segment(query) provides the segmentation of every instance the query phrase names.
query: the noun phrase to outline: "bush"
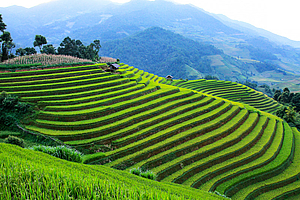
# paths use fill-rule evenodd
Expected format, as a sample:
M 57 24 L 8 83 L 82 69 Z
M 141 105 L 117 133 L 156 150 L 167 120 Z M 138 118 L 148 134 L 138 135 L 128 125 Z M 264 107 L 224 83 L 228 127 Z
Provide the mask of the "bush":
M 35 146 L 28 149 L 30 149 L 46 153 L 55 157 L 70 161 L 81 163 L 82 161 L 82 153 L 79 152 L 79 151 L 63 146 L 52 147 L 48 146 Z
M 147 170 L 147 171 L 141 173 L 141 177 L 148 178 L 146 179 L 156 180 L 156 175 L 152 172 Z
M 134 168 L 130 170 L 130 173 L 135 175 L 140 176 L 142 171 L 141 170 L 140 168 Z
M 17 145 L 23 148 L 25 147 L 25 144 L 23 139 L 13 136 L 9 136 L 3 141 L 6 143 Z
M 138 176 L 142 176 L 141 177 L 153 180 L 156 180 L 156 175 L 152 172 L 148 170 L 146 171 L 144 171 L 140 168 L 134 168 L 130 170 L 130 173 Z

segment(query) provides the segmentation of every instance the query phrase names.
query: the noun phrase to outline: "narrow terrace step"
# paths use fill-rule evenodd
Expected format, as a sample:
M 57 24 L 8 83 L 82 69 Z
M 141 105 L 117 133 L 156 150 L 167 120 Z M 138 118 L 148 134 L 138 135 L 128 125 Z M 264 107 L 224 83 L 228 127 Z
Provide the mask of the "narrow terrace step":
M 107 64 L 96 64 L 94 65 L 89 65 L 70 67 L 66 67 L 50 69 L 38 70 L 29 71 L 15 72 L 4 73 L 0 73 L 0 77 L 6 78 L 10 77 L 29 76 L 33 76 L 45 74 L 61 73 L 65 72 L 78 71 L 88 70 L 95 69 L 100 69 L 98 68 Z
M 120 78 L 110 81 L 109 81 L 97 83 L 92 84 L 84 85 L 69 87 L 65 87 L 52 89 L 36 90 L 20 91 L 14 92 L 10 92 L 10 94 L 16 95 L 22 97 L 44 96 L 54 95 L 69 94 L 75 92 L 73 93 L 84 92 L 90 90 L 98 89 L 102 89 L 106 87 L 110 87 L 127 83 L 131 80 L 127 79 Z
M 127 92 L 126 94 L 110 97 L 105 98 L 101 97 L 106 95 L 98 95 L 99 100 L 94 100 L 96 99 L 89 100 L 92 98 L 83 98 L 79 100 L 77 98 L 77 103 L 73 104 L 74 105 L 67 103 L 70 101 L 63 101 L 62 103 L 58 101 L 58 103 L 62 104 L 63 105 L 47 106 L 45 107 L 44 112 L 40 112 L 43 114 L 47 112 L 57 112 L 62 113 L 70 111 L 76 111 L 89 109 L 98 107 L 103 106 L 107 106 L 116 104 L 122 101 L 126 101 L 140 97 L 144 95 L 146 95 L 156 91 L 160 88 L 156 86 L 151 86 L 147 87 L 143 87 L 138 90 L 135 90 L 131 92 Z M 97 98 L 97 96 L 94 96 L 94 98 Z
M 114 138 L 122 137 L 122 134 L 130 134 L 127 128 L 130 128 L 131 125 L 139 125 L 135 128 L 138 130 L 132 130 L 135 132 L 146 127 L 153 122 L 156 123 L 155 119 L 152 122 L 151 118 L 157 116 L 160 120 L 159 115 L 166 113 L 162 118 L 168 117 L 168 111 L 177 108 L 178 106 L 188 104 L 198 100 L 200 102 L 193 103 L 190 108 L 188 107 L 186 111 L 210 104 L 210 108 L 213 108 L 215 106 L 219 106 L 212 103 L 213 99 L 208 97 L 200 101 L 204 96 L 196 94 L 189 97 L 180 99 L 172 101 L 166 103 L 141 112 L 137 114 L 130 116 L 124 118 L 116 123 L 104 125 L 96 128 L 77 131 L 73 131 L 71 135 L 69 131 L 55 131 L 47 129 L 40 129 L 34 128 L 40 132 L 41 132 L 55 135 L 64 141 L 73 140 L 79 140 L 72 143 L 67 143 L 73 145 L 78 143 L 78 145 L 97 141 L 105 143 L 111 143 L 111 140 Z M 143 125 L 143 121 L 149 120 L 150 119 L 148 123 L 144 124 Z M 140 121 L 142 125 L 138 124 Z M 121 132 L 124 130 L 124 133 Z
M 80 85 L 84 85 L 93 84 L 104 82 L 112 80 L 119 79 L 120 77 L 116 75 L 108 75 L 110 76 L 106 76 L 88 79 L 81 79 L 79 82 L 78 80 L 72 81 L 63 82 L 51 83 L 44 84 L 30 85 L 25 85 L 10 87 L 0 87 L 0 91 L 1 90 L 9 92 L 25 91 L 30 90 L 38 90 L 53 89 L 65 87 L 72 87 Z
M 212 104 L 213 98 L 208 97 L 204 98 L 202 95 L 196 94 L 192 96 L 187 98 L 177 100 L 147 111 L 138 115 L 133 116 L 125 119 L 121 121 L 120 120 L 118 124 L 114 124 L 115 128 L 111 127 L 113 126 L 108 127 L 102 126 L 103 129 L 107 128 L 111 131 L 108 134 L 93 138 L 84 140 L 65 142 L 69 145 L 88 145 L 92 143 L 97 144 L 111 144 L 115 140 L 131 135 L 141 130 L 164 121 L 198 108 L 203 107 L 210 104 L 212 109 L 213 102 Z M 104 130 L 100 132 L 108 132 Z
M 277 173 L 279 173 L 290 164 L 291 159 L 293 158 L 294 148 L 294 144 L 293 135 L 291 132 L 287 131 L 286 130 L 288 126 L 287 124 L 284 124 L 285 135 L 282 148 L 281 149 L 278 155 L 273 161 L 266 165 L 262 167 L 252 171 L 248 173 L 243 174 L 235 178 L 234 178 L 218 187 L 217 190 L 221 192 L 225 191 L 225 195 L 230 197 L 232 196 L 242 189 L 254 183 L 261 182 L 259 181 L 264 181 L 269 178 L 273 176 Z
M 89 102 L 93 102 L 106 99 L 123 95 L 136 91 L 143 89 L 145 86 L 141 84 L 136 84 L 128 83 L 126 88 L 125 86 L 124 90 L 122 86 L 117 86 L 107 91 L 102 89 L 92 92 L 94 91 L 89 91 L 89 93 L 85 93 L 80 96 L 77 98 L 70 98 L 68 95 L 66 99 L 62 97 L 60 99 L 54 100 L 43 101 L 39 101 L 38 104 L 39 107 L 52 106 L 57 106 L 70 105 L 81 104 Z M 59 95 L 62 96 L 64 95 Z
M 146 169 L 150 169 L 154 168 L 171 161 L 179 157 L 187 154 L 197 150 L 214 142 L 229 135 L 233 132 L 247 120 L 248 116 L 248 112 L 245 110 L 243 110 L 234 117 L 231 121 L 235 121 L 237 123 L 231 123 L 229 122 L 219 128 L 205 134 L 198 137 L 185 139 L 188 141 L 181 141 L 185 142 L 176 146 L 168 150 L 161 153 L 155 155 L 148 159 L 138 163 L 132 167 L 135 168 L 140 167 Z M 255 115 L 251 115 L 250 118 L 257 121 L 258 118 L 253 118 Z
M 85 74 L 81 75 L 65 76 L 67 77 L 54 78 L 52 79 L 49 77 L 43 77 L 46 78 L 41 80 L 19 81 L 4 83 L 0 83 L 0 87 L 21 87 L 32 86 L 41 85 L 41 86 L 45 85 L 45 87 L 49 86 L 49 84 L 54 84 L 62 82 L 75 81 L 80 81 L 86 79 L 98 78 L 103 77 L 110 76 L 113 74 L 109 73 L 104 73 L 103 71 L 99 71 L 98 73 Z
M 172 148 L 172 144 L 178 144 L 177 142 L 185 141 L 185 139 L 199 137 L 197 136 L 202 135 L 206 132 L 220 127 L 224 123 L 233 118 L 238 112 L 239 107 L 231 107 L 231 110 L 229 112 L 230 104 L 225 103 L 224 105 L 208 113 L 208 115 L 203 115 L 188 121 L 183 122 L 159 132 L 158 133 L 139 141 L 123 147 L 114 151 L 107 153 L 107 158 L 104 159 L 104 161 L 108 160 L 115 160 L 107 164 L 109 166 L 114 166 L 119 168 L 124 166 L 123 162 L 127 160 L 130 162 L 128 163 L 126 162 L 125 168 L 136 163 L 134 162 L 139 162 L 144 159 L 146 159 L 145 155 L 155 155 L 163 151 L 167 150 L 165 145 L 168 145 L 168 149 Z M 131 159 L 136 158 L 132 161 Z M 207 116 L 211 115 L 211 117 Z M 159 142 L 164 141 L 161 143 Z
M 293 161 L 282 173 L 278 174 L 274 173 L 275 174 L 271 178 L 264 181 L 253 184 L 241 190 L 233 196 L 235 197 L 233 198 L 244 199 L 253 199 L 255 198 L 261 194 L 272 190 L 275 190 L 279 188 L 294 182 L 298 180 L 300 175 L 300 171 L 299 167 L 300 161 L 300 147 L 299 134 L 297 138 L 296 139 L 294 135 L 295 143 L 295 149 Z M 288 127 L 286 129 L 286 133 L 284 134 L 292 134 L 292 130 Z M 287 133 L 288 130 L 291 133 Z
M 65 94 L 41 96 L 26 97 L 22 97 L 21 100 L 23 101 L 32 102 L 36 102 L 40 101 L 40 105 L 48 105 L 48 101 L 49 103 L 50 106 L 52 101 L 56 102 L 56 101 L 64 99 L 64 101 L 72 99 L 88 97 L 92 97 L 98 95 L 104 94 L 107 93 L 116 92 L 119 90 L 127 89 L 133 87 L 145 87 L 142 85 L 136 85 L 138 84 L 134 81 L 131 81 L 126 83 L 114 86 L 103 88 L 97 89 L 93 89 L 81 92 L 73 92 Z
M 248 171 L 254 170 L 256 168 L 250 168 L 255 165 L 258 169 L 257 163 L 263 163 L 260 165 L 265 165 L 274 160 L 270 158 L 270 154 L 276 156 L 272 156 L 275 158 L 279 151 L 283 140 L 283 127 L 282 122 L 277 122 L 275 135 L 269 140 L 264 140 L 264 138 L 268 137 L 268 134 L 264 134 L 261 140 L 252 148 L 248 152 L 244 154 L 239 157 L 233 159 L 219 165 L 214 166 L 212 170 L 206 170 L 200 173 L 205 174 L 202 179 L 199 179 L 199 181 L 206 180 L 208 176 L 210 180 L 208 180 L 199 187 L 199 189 L 207 191 L 214 191 L 218 182 L 221 183 L 222 178 L 225 182 L 225 177 L 229 177 L 226 179 L 230 179 L 234 177 L 233 175 L 237 172 L 240 174 L 245 173 Z M 265 131 L 269 130 L 267 128 Z
M 244 140 L 240 142 L 235 145 L 237 147 L 232 146 L 224 151 L 230 152 L 230 148 L 235 149 L 241 148 L 239 150 L 235 150 L 236 152 L 233 157 L 219 164 L 215 164 L 209 168 L 201 171 L 193 176 L 189 179 L 184 182 L 185 185 L 189 185 L 195 188 L 198 188 L 205 183 L 220 174 L 240 166 L 245 165 L 250 162 L 263 155 L 272 143 L 275 136 L 276 132 L 277 125 L 275 120 L 270 120 L 260 139 L 253 147 L 249 149 L 249 145 L 246 145 L 249 139 L 246 136 Z M 241 151 L 243 148 L 247 148 L 245 153 L 244 153 L 239 156 L 237 151 Z M 240 146 L 241 144 L 245 147 Z
M 259 134 L 261 130 L 257 130 L 265 126 L 266 120 L 259 121 L 259 122 L 256 126 L 257 120 L 257 115 L 253 113 L 246 122 L 232 133 L 226 137 L 220 139 L 215 142 L 200 149 L 195 152 L 185 155 L 181 158 L 176 159 L 172 163 L 173 167 L 167 166 L 168 165 L 157 167 L 159 168 L 152 170 L 158 172 L 158 176 L 161 176 L 164 182 L 167 181 L 171 181 L 177 183 L 182 183 L 194 174 L 198 174 L 204 166 L 204 169 L 211 166 L 211 161 L 219 162 L 223 159 L 228 160 L 227 159 L 231 157 L 226 151 L 227 148 L 232 149 L 235 143 L 241 141 L 244 137 L 248 137 L 252 136 L 256 138 L 248 141 L 255 141 L 255 139 L 259 139 Z M 236 151 L 232 151 L 233 155 Z M 226 159 L 226 155 L 229 157 Z
M 39 127 L 44 128 L 59 130 L 80 130 L 93 128 L 120 120 L 125 118 L 136 114 L 146 110 L 163 104 L 167 102 L 182 98 L 194 94 L 191 92 L 178 92 L 178 89 L 162 89 L 147 95 L 138 98 L 133 101 L 127 101 L 118 103 L 113 106 L 106 106 L 102 108 L 98 108 L 71 112 L 70 116 L 74 115 L 74 113 L 77 113 L 77 117 L 82 116 L 86 116 L 90 114 L 100 113 L 103 117 L 87 120 L 83 120 L 75 122 L 64 122 L 41 120 L 36 120 L 35 125 Z M 117 115 L 119 117 L 113 117 Z M 54 113 L 59 113 L 58 111 Z
M 102 73 L 100 72 L 104 73 L 102 69 L 96 68 L 98 69 L 92 69 L 81 71 L 74 71 L 58 73 L 44 74 L 34 74 L 30 76 L 19 76 L 13 77 L 15 76 L 8 77 L 4 77 L 0 79 L 0 83 L 4 83 L 8 84 L 16 82 L 38 81 L 43 80 L 47 80 L 70 77 L 75 76 L 81 76 L 89 74 Z

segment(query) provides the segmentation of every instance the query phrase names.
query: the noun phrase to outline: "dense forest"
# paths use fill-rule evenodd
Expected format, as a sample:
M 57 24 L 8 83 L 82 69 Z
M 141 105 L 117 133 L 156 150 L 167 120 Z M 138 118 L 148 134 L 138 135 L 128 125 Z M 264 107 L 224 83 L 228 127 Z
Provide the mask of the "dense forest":
M 203 73 L 211 73 L 214 71 L 211 67 L 211 61 L 204 56 L 222 54 L 222 51 L 209 44 L 200 43 L 182 36 L 158 27 L 154 27 L 135 35 L 124 39 L 104 43 L 103 47 L 101 51 L 105 56 L 115 57 L 117 56 L 124 62 L 128 63 L 151 73 L 154 73 L 163 76 L 170 74 L 175 78 L 187 78 L 187 74 L 185 66 L 191 67 Z

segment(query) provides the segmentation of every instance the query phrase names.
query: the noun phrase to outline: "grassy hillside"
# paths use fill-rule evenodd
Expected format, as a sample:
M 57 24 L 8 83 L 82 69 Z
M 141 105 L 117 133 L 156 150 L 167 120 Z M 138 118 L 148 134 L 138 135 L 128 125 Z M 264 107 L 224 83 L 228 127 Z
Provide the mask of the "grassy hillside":
M 296 194 L 299 190 L 297 178 L 300 170 L 295 167 L 298 163 L 299 133 L 282 120 L 268 113 L 252 107 L 247 104 L 235 102 L 185 88 L 169 85 L 170 81 L 139 69 L 122 64 L 121 68 L 115 73 L 106 72 L 102 70 L 105 64 L 91 65 L 0 74 L 0 89 L 19 96 L 22 101 L 30 102 L 37 105 L 38 114 L 32 119 L 31 123 L 22 125 L 28 130 L 58 138 L 69 145 L 84 152 L 84 163 L 100 165 L 125 171 L 112 173 L 128 174 L 130 169 L 137 168 L 144 170 L 150 170 L 157 175 L 157 180 L 165 184 L 183 184 L 182 190 L 190 187 L 212 192 L 216 191 L 233 199 L 268 199 L 281 196 L 287 197 Z M 244 98 L 246 92 L 251 93 L 246 87 L 232 83 L 219 81 L 213 83 L 220 87 L 211 93 L 218 95 L 218 90 L 229 99 L 239 94 Z M 248 99 L 253 102 L 261 100 L 262 105 L 269 99 L 263 95 L 262 99 L 249 95 Z M 82 170 L 99 168 L 99 166 L 89 166 L 78 164 Z M 78 179 L 84 181 L 80 172 L 76 172 Z M 53 163 L 58 171 L 61 165 Z M 178 190 L 182 196 L 186 192 Z M 77 188 L 72 184 L 70 188 Z
M 186 187 L 180 187 L 174 184 L 165 184 L 138 177 L 125 172 L 116 170 L 103 166 L 95 166 L 73 163 L 56 158 L 43 153 L 37 152 L 30 150 L 26 150 L 14 145 L 4 144 L 0 144 L 0 198 L 8 200 L 13 199 L 106 199 L 171 199 L 200 199 L 224 199 L 213 194 Z
M 275 113 L 280 106 L 277 101 L 276 101 L 262 93 L 248 87 L 244 85 L 233 82 L 227 81 L 222 81 L 210 80 L 200 79 L 202 80 L 185 81 L 181 80 L 175 81 L 172 84 L 177 86 L 194 90 L 204 93 L 212 95 L 239 102 L 244 103 L 261 110 L 271 113 Z

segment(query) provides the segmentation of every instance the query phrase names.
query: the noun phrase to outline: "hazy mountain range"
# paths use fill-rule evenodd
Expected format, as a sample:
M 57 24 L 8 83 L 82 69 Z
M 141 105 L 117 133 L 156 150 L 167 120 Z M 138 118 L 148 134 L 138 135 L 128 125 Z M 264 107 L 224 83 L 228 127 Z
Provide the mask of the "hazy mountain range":
M 284 80 L 282 71 L 290 72 L 294 74 L 300 74 L 300 49 L 300 42 L 296 42 L 242 22 L 234 21 L 222 15 L 214 15 L 192 5 L 183 5 L 161 0 L 152 1 L 142 0 L 136 0 L 123 4 L 119 4 L 113 3 L 107 0 L 94 0 L 90 1 L 74 0 L 59 0 L 39 5 L 29 9 L 17 6 L 13 6 L 5 8 L 0 8 L 0 12 L 3 16 L 3 20 L 7 24 L 7 28 L 11 33 L 15 43 L 22 47 L 32 46 L 35 35 L 40 34 L 45 36 L 49 42 L 57 47 L 66 35 L 74 39 L 80 39 L 83 43 L 87 44 L 96 39 L 100 39 L 102 44 L 109 45 L 112 40 L 122 39 L 128 37 L 133 37 L 137 34 L 151 27 L 160 27 L 196 41 L 205 44 L 212 45 L 222 51 L 221 57 L 215 58 L 210 60 L 216 66 L 225 66 L 227 67 L 240 65 L 221 61 L 227 56 L 232 60 L 246 64 L 259 62 L 272 65 L 271 69 L 275 68 L 278 69 L 276 78 L 256 71 L 252 73 L 247 77 L 239 78 L 238 74 L 243 75 L 239 70 L 233 70 L 238 80 L 248 78 L 253 81 L 261 82 L 274 83 Z M 112 53 L 103 46 L 100 55 L 112 55 Z M 293 75 L 293 80 L 299 76 Z M 199 76 L 205 72 L 199 72 Z

